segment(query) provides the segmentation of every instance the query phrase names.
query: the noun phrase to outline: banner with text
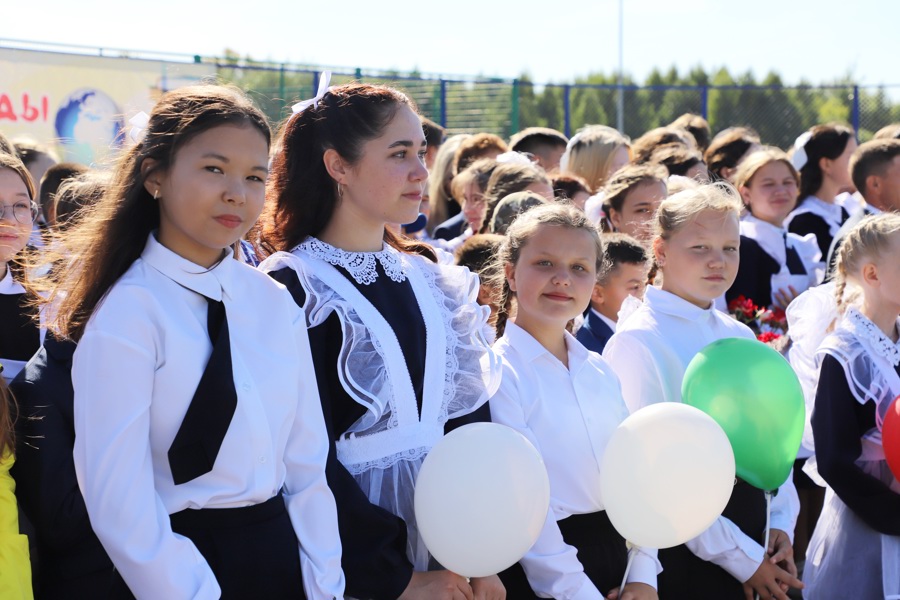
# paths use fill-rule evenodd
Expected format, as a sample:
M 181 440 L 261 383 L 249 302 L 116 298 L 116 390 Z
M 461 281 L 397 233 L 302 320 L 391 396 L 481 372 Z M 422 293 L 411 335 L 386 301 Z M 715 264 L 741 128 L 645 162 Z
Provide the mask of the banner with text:
M 215 65 L 194 64 L 78 55 L 50 52 L 0 48 L 0 131 L 10 139 L 27 138 L 49 147 L 60 160 L 87 164 L 104 162 L 117 150 L 127 143 L 128 119 L 139 111 L 149 112 L 161 93 L 215 76 Z

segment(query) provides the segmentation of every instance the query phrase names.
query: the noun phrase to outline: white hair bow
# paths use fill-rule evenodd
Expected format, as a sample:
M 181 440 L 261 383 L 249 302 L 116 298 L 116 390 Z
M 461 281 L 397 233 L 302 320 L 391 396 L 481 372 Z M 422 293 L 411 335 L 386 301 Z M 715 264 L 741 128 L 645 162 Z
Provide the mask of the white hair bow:
M 793 152 L 791 156 L 791 164 L 799 171 L 804 167 L 808 161 L 808 156 L 805 150 L 805 145 L 808 143 L 812 136 L 812 132 L 808 131 L 800 135 L 795 141 L 793 148 Z
M 150 118 L 148 114 L 142 111 L 132 117 L 129 122 L 132 126 L 129 133 L 129 136 L 133 142 L 138 143 L 142 140 L 143 134 L 149 123 Z
M 328 92 L 332 73 L 329 71 L 323 71 L 320 76 L 319 80 L 318 89 L 314 97 L 297 103 L 292 106 L 292 111 L 294 115 L 301 113 L 310 106 L 317 108 L 319 102 L 324 96 Z
M 496 156 L 496 162 L 501 164 L 508 163 L 513 163 L 517 164 L 530 165 L 535 164 L 526 155 L 520 152 L 513 151 L 509 151 Z

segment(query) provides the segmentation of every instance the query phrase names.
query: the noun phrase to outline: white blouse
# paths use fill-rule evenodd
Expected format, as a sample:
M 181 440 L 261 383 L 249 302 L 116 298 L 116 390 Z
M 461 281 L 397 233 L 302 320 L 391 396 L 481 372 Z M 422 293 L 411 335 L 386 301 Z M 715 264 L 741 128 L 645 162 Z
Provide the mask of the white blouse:
M 499 390 L 490 401 L 492 420 L 511 427 L 524 434 L 540 452 L 547 468 L 551 487 L 550 510 L 539 539 L 521 562 L 535 592 L 563 600 L 604 597 L 586 576 L 573 548 L 564 542 L 556 522 L 575 514 L 585 514 L 604 510 L 600 486 L 600 468 L 607 443 L 614 430 L 628 415 L 617 378 L 609 366 L 598 354 L 589 351 L 567 332 L 568 369 L 526 331 L 511 322 L 493 348 L 503 360 L 503 374 Z M 656 587 L 657 574 L 661 571 L 654 549 L 641 549 L 635 557 L 628 582 L 642 582 Z
M 344 586 L 335 502 L 324 475 L 328 444 L 304 318 L 287 291 L 264 274 L 229 257 L 209 270 L 190 262 L 162 246 L 151 233 L 142 254 L 110 290 L 89 321 L 73 358 L 76 473 L 94 530 L 127 584 L 140 598 L 219 598 L 221 590 L 209 565 L 189 539 L 173 533 L 168 515 L 186 509 L 243 507 L 265 502 L 283 489 L 286 506 L 297 535 L 305 592 L 310 599 L 342 597 Z M 212 351 L 206 325 L 207 297 L 225 302 L 238 404 L 212 471 L 179 486 L 174 484 L 167 455 Z
M 619 377 L 625 401 L 631 413 L 656 402 L 681 402 L 681 386 L 686 368 L 695 355 L 708 344 L 720 339 L 735 337 L 755 339 L 753 332 L 746 326 L 714 308 L 703 309 L 671 293 L 648 286 L 642 305 L 630 314 L 621 312 L 617 330 L 605 347 L 603 355 Z M 714 562 L 743 583 L 753 575 L 766 555 L 761 545 L 746 535 L 729 519 L 720 517 L 713 525 L 699 536 L 686 542 L 686 546 L 701 559 Z M 792 539 L 800 502 L 790 477 L 772 501 L 771 527 L 785 531 Z

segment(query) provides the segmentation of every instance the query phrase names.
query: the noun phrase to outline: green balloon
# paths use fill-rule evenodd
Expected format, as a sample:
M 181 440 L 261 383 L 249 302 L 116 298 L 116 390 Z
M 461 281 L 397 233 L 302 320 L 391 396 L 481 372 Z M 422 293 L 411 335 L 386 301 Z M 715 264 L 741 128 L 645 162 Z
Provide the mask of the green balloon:
M 688 365 L 682 384 L 682 401 L 699 409 L 711 416 L 723 428 L 733 447 L 738 476 L 752 485 L 766 491 L 775 490 L 787 480 L 799 449 L 804 429 L 805 409 L 802 388 L 790 364 L 775 350 L 757 340 L 729 338 L 711 343 L 700 351 Z

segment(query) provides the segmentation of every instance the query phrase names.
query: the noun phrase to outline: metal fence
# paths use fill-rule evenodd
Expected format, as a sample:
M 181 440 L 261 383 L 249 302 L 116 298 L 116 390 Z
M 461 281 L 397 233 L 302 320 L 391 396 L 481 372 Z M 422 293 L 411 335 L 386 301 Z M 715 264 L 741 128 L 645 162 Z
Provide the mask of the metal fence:
M 657 86 L 570 84 L 541 85 L 522 79 L 461 79 L 407 75 L 391 72 L 333 69 L 333 84 L 355 81 L 386 83 L 404 90 L 415 100 L 423 114 L 446 127 L 450 133 L 490 132 L 506 137 L 528 126 L 548 126 L 570 135 L 589 123 L 618 126 L 633 139 L 650 129 L 669 123 L 686 111 L 706 117 L 715 133 L 729 126 L 745 125 L 756 129 L 765 143 L 788 147 L 798 134 L 817 123 L 837 121 L 852 125 L 863 142 L 888 123 L 900 122 L 900 85 L 875 87 L 849 84 L 842 86 Z M 57 45 L 0 39 L 0 47 L 36 47 L 31 49 L 106 57 L 138 59 L 145 55 L 176 68 L 187 63 L 201 64 L 215 70 L 218 79 L 234 83 L 249 91 L 274 124 L 287 117 L 293 101 L 313 96 L 320 71 L 310 67 L 264 64 L 233 57 L 227 59 Z
M 783 147 L 789 146 L 798 134 L 817 123 L 836 121 L 851 124 L 862 140 L 869 139 L 881 127 L 900 120 L 900 100 L 894 101 L 892 96 L 900 97 L 900 86 L 660 86 L 625 86 L 580 84 L 540 85 L 521 80 L 479 79 L 466 80 L 413 77 L 389 74 L 369 74 L 357 69 L 353 72 L 334 72 L 332 82 L 336 84 L 352 81 L 389 84 L 402 90 L 415 99 L 422 113 L 447 128 L 450 133 L 490 132 L 506 137 L 525 127 L 538 125 L 555 128 L 569 135 L 588 124 L 623 124 L 624 133 L 635 138 L 651 128 L 668 124 L 686 111 L 705 116 L 714 132 L 735 125 L 750 126 L 759 132 L 764 142 Z M 216 68 L 221 79 L 239 84 L 252 94 L 275 123 L 286 117 L 293 101 L 314 95 L 319 73 L 315 70 L 220 63 Z M 621 116 L 618 103 L 620 92 L 623 97 Z

